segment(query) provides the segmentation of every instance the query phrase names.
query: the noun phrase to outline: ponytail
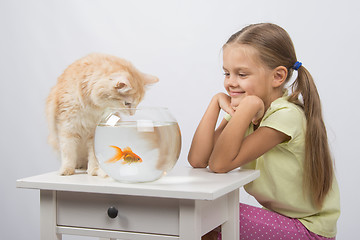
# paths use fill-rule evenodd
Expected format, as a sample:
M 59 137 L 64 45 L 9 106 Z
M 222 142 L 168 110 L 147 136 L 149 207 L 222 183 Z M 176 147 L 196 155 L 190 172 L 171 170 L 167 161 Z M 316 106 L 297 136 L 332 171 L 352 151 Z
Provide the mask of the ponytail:
M 301 66 L 298 70 L 298 75 L 292 86 L 292 93 L 289 98 L 289 101 L 295 103 L 303 108 L 307 121 L 306 135 L 305 140 L 305 158 L 303 176 L 303 189 L 309 189 L 315 205 L 320 208 L 321 207 L 325 197 L 331 188 L 333 176 L 333 166 L 328 142 L 326 129 L 323 120 L 319 95 L 312 77 L 305 67 Z M 302 102 L 299 100 L 300 94 L 302 98 Z

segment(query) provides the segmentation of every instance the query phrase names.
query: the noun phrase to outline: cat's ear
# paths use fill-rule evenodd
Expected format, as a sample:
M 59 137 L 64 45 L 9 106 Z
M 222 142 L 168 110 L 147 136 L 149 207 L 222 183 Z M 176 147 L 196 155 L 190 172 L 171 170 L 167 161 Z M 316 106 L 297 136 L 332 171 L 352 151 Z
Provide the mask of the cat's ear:
M 114 83 L 115 84 L 114 87 L 116 89 L 120 92 L 124 93 L 132 89 L 132 87 L 129 81 L 126 76 L 119 74 L 120 75 L 115 75 L 111 76 L 110 81 L 111 79 Z
M 153 84 L 159 81 L 158 77 L 151 75 L 143 73 L 142 72 L 144 79 L 145 85 L 152 84 Z

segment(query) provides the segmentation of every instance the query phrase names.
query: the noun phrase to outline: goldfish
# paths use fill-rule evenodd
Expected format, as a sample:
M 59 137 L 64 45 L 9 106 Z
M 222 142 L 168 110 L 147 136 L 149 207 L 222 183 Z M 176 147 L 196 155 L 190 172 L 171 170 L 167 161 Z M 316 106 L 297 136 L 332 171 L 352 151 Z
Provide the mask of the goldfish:
M 115 156 L 104 162 L 107 163 L 114 163 L 118 161 L 123 160 L 122 164 L 129 164 L 133 163 L 142 162 L 142 159 L 132 151 L 130 147 L 125 147 L 122 151 L 122 149 L 116 146 L 111 145 L 109 146 L 113 148 L 117 151 L 116 152 Z

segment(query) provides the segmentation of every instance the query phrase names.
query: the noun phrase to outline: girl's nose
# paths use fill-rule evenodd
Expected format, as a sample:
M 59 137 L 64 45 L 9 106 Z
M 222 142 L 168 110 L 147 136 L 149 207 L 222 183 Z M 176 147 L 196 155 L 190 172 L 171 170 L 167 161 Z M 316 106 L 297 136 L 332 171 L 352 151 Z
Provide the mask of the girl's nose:
M 238 82 L 235 75 L 230 75 L 226 80 L 226 82 L 229 86 L 236 87 L 238 86 Z

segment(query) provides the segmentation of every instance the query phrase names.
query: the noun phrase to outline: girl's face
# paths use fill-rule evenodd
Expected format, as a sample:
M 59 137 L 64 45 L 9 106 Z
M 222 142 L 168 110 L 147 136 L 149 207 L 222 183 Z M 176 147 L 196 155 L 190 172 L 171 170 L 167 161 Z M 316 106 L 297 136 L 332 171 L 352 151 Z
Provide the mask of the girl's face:
M 259 57 L 256 49 L 248 45 L 234 43 L 225 46 L 223 50 L 223 67 L 225 76 L 224 85 L 225 88 L 231 98 L 231 104 L 233 108 L 237 107 L 242 99 L 246 96 L 251 95 L 255 95 L 263 100 L 266 108 L 269 106 L 272 101 L 272 87 L 271 83 L 273 71 L 262 63 Z

